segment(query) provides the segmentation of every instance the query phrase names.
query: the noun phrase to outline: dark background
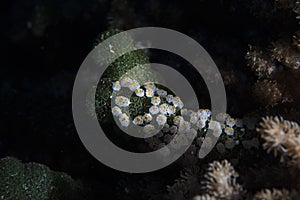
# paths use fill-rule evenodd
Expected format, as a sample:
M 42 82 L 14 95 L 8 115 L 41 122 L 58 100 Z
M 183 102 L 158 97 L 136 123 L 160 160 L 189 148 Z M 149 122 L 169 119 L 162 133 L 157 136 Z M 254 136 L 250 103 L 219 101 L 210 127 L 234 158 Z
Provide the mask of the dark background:
M 95 40 L 100 33 L 110 28 L 119 28 L 124 30 L 136 27 L 147 26 L 154 26 L 170 28 L 180 31 L 197 40 L 210 54 L 218 66 L 225 81 L 228 98 L 228 109 L 232 116 L 241 117 L 257 108 L 250 94 L 250 87 L 254 81 L 253 75 L 247 67 L 244 57 L 248 49 L 248 44 L 266 45 L 275 38 L 295 32 L 297 24 L 290 11 L 280 12 L 277 17 L 285 16 L 290 17 L 288 22 L 276 20 L 276 16 L 272 16 L 274 2 L 267 0 L 262 1 L 254 0 L 247 1 L 237 0 L 230 1 L 214 0 L 206 0 L 178 1 L 164 0 L 140 1 L 134 0 L 127 3 L 123 1 L 93 0 L 88 1 L 70 0 L 13 0 L 2 3 L 0 14 L 0 44 L 1 50 L 0 87 L 1 109 L 0 120 L 0 157 L 13 156 L 26 162 L 33 161 L 48 165 L 51 169 L 66 172 L 92 189 L 92 193 L 105 199 L 125 199 L 124 193 L 130 199 L 139 198 L 138 189 L 130 189 L 136 187 L 142 187 L 145 191 L 149 186 L 143 186 L 139 181 L 150 178 L 150 184 L 156 181 L 159 189 L 164 190 L 164 184 L 172 184 L 174 177 L 178 177 L 178 171 L 174 172 L 174 166 L 149 174 L 135 175 L 118 172 L 103 165 L 96 160 L 86 151 L 79 138 L 74 126 L 71 107 L 71 96 L 73 84 L 76 74 L 83 60 L 93 47 Z M 153 57 L 157 60 L 166 61 L 161 57 Z

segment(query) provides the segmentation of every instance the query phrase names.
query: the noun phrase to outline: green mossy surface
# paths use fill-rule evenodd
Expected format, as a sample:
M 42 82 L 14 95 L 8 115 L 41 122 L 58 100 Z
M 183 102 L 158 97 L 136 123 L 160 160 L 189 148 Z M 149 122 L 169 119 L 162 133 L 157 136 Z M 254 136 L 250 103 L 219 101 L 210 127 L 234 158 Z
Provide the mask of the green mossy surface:
M 123 75 L 127 75 L 133 79 L 137 80 L 141 85 L 146 82 L 153 81 L 157 76 L 152 73 L 149 69 L 148 62 L 149 64 L 149 59 L 143 51 L 134 49 L 134 44 L 132 39 L 129 35 L 125 35 L 122 39 L 114 40 L 110 44 L 118 58 L 111 64 L 108 67 L 103 74 L 97 86 L 96 92 L 95 105 L 97 116 L 100 122 L 100 123 L 104 123 L 111 122 L 113 119 L 111 113 L 111 97 L 113 92 L 112 87 L 112 83 L 119 80 Z M 143 103 L 143 98 L 139 98 L 141 102 L 135 102 L 135 104 L 131 106 L 129 111 L 132 113 L 143 113 L 143 107 L 139 106 Z M 111 36 L 120 32 L 119 30 L 112 30 L 101 34 L 97 40 L 97 44 L 103 41 Z M 121 52 L 125 48 L 129 49 L 134 51 L 132 51 L 123 55 L 119 56 L 119 52 Z M 96 62 L 101 63 L 106 61 L 102 58 L 97 59 L 96 55 Z
M 77 182 L 73 180 L 70 176 L 64 173 L 51 171 L 47 166 L 41 164 L 35 163 L 28 163 L 24 164 L 20 161 L 11 157 L 7 157 L 0 160 L 0 200 L 75 200 L 79 199 L 79 195 L 81 188 Z

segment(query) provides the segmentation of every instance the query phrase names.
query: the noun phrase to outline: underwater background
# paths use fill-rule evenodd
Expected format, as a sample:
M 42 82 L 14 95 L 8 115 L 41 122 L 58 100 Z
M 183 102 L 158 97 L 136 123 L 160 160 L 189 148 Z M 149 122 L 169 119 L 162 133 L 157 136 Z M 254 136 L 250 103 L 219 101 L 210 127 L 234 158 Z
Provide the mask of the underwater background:
M 299 2 L 295 0 L 193 0 L 189 1 L 169 0 L 151 0 L 147 1 L 127 0 L 90 0 L 86 1 L 74 0 L 13 0 L 2 2 L 0 17 L 1 59 L 0 78 L 0 102 L 1 106 L 0 125 L 0 200 L 57 199 L 188 199 L 300 199 L 300 129 L 298 125 L 300 118 L 300 77 Z M 210 55 L 220 70 L 226 88 L 228 113 L 232 118 L 243 120 L 243 134 L 234 136 L 223 133 L 219 143 L 205 159 L 199 159 L 195 150 L 189 149 L 185 156 L 166 168 L 153 172 L 141 174 L 132 174 L 120 172 L 104 165 L 97 160 L 86 150 L 77 133 L 72 117 L 72 90 L 77 71 L 87 55 L 104 36 L 112 30 L 124 30 L 149 26 L 169 28 L 186 34 L 201 44 Z M 164 51 L 150 49 L 132 57 L 137 59 L 166 64 L 181 72 L 192 84 L 196 91 L 199 103 L 203 109 L 210 109 L 209 93 L 201 77 L 186 69 L 189 64 L 180 57 Z M 122 143 L 130 149 L 134 144 L 130 139 L 116 136 L 112 138 L 117 143 Z M 110 127 L 101 116 L 97 119 L 106 126 Z M 150 144 L 150 149 L 157 146 Z

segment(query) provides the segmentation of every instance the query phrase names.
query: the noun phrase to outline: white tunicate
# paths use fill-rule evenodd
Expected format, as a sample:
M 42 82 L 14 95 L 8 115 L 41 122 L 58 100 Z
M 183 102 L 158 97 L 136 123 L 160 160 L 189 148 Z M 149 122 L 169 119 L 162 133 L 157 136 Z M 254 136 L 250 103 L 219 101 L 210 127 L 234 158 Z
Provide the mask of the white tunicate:
M 132 91 L 136 91 L 139 87 L 140 89 L 140 87 L 139 83 L 135 80 L 133 80 L 128 84 L 128 88 Z
M 184 105 L 180 98 L 176 96 L 176 98 L 175 96 L 172 100 L 172 102 L 174 106 L 179 108 L 179 109 L 183 108 Z
M 192 117 L 197 117 L 198 119 L 198 113 L 191 110 L 189 112 L 189 116 Z
M 213 130 L 217 128 L 217 129 L 221 129 L 220 123 L 216 121 L 213 121 L 213 120 L 209 122 L 209 126 L 208 129 Z
M 142 125 L 143 123 L 143 116 L 139 115 L 140 116 L 136 116 L 133 121 L 133 124 L 138 125 Z
M 132 82 L 132 79 L 130 77 L 126 76 L 125 76 L 121 78 L 120 82 L 122 87 L 128 87 L 130 82 Z
M 151 99 L 151 104 L 156 105 L 154 106 L 158 106 L 159 105 L 161 101 L 160 97 L 156 96 L 153 96 Z
M 226 113 L 218 113 L 216 116 L 216 120 L 222 123 L 228 118 L 231 117 Z
M 227 118 L 226 121 L 226 125 L 230 126 L 228 127 L 233 127 L 236 123 L 235 119 L 231 118 Z
M 181 133 L 185 133 L 189 130 L 191 125 L 190 122 L 186 121 L 182 121 L 178 126 L 178 132 Z
M 115 106 L 112 108 L 112 112 L 113 116 L 119 117 L 122 113 L 122 111 L 119 107 Z
M 198 120 L 198 116 L 192 116 L 190 117 L 190 121 L 192 124 L 196 124 Z
M 159 107 L 160 113 L 166 115 L 168 111 L 168 106 L 165 102 L 163 105 L 162 103 Z
M 136 96 L 141 97 L 143 97 L 145 93 L 143 89 L 141 88 L 137 89 L 135 92 Z
M 184 108 L 180 110 L 182 116 L 187 116 L 188 114 L 188 110 Z
M 203 109 L 199 109 L 197 112 L 197 113 L 200 118 L 200 115 L 204 114 L 207 115 L 207 112 Z
M 213 131 L 213 133 L 212 133 L 215 137 L 219 137 L 222 133 L 222 131 L 221 127 L 216 127 Z
M 152 82 L 148 82 L 144 84 L 144 87 L 149 90 L 152 90 L 154 93 L 156 91 L 156 87 L 154 83 Z
M 115 91 L 119 91 L 121 89 L 121 85 L 119 81 L 117 81 L 113 83 L 112 89 Z
M 200 120 L 198 120 L 196 124 L 196 125 L 199 130 L 203 129 L 206 125 L 206 123 Z
M 160 111 L 158 106 L 152 106 L 149 108 L 149 112 L 154 115 L 158 114 Z
M 167 91 L 166 91 L 162 89 L 157 89 L 156 92 L 158 96 L 162 97 L 166 97 L 167 95 Z
M 201 120 L 204 124 L 208 119 L 208 115 L 205 113 L 203 113 L 199 115 L 199 120 Z
M 174 137 L 169 144 L 170 144 L 171 147 L 175 149 L 179 149 L 180 147 L 188 145 L 188 141 L 185 135 L 183 134 L 178 134 L 174 136 Z
M 170 94 L 166 96 L 166 101 L 169 103 L 171 103 L 174 97 L 172 96 L 174 95 L 170 95 Z
M 155 127 L 153 125 L 149 124 L 147 125 L 143 128 L 143 132 L 148 135 L 149 134 L 153 134 L 155 131 Z
M 154 90 L 150 89 L 146 89 L 146 97 L 153 97 L 154 95 Z
M 115 104 L 120 107 L 128 107 L 130 103 L 130 101 L 127 97 L 121 96 L 117 96 L 115 99 Z
M 156 118 L 156 123 L 157 121 L 158 125 L 162 126 L 163 125 L 167 122 L 167 117 L 165 115 L 161 114 L 159 114 Z
M 209 118 L 211 115 L 211 111 L 209 109 L 205 109 L 205 111 Z
M 174 106 L 170 105 L 169 104 L 167 112 L 170 116 L 171 115 L 175 114 L 176 110 L 176 108 Z
M 184 118 L 181 116 L 176 116 L 173 118 L 173 122 L 175 125 L 179 125 L 183 120 L 184 122 Z
M 235 135 L 234 134 L 234 129 L 230 127 L 226 127 L 224 130 L 225 133 L 229 136 Z
M 171 134 L 176 134 L 178 129 L 177 126 L 172 125 L 169 130 Z
M 165 123 L 162 129 L 162 132 L 166 132 L 165 133 L 170 131 L 170 127 L 169 124 L 166 123 L 166 125 Z
M 124 113 L 122 113 L 119 117 L 119 121 L 123 127 L 128 127 L 130 123 L 129 117 Z
M 153 117 L 152 116 L 150 113 L 145 113 L 143 117 L 144 122 L 146 123 L 150 123 L 151 122 Z

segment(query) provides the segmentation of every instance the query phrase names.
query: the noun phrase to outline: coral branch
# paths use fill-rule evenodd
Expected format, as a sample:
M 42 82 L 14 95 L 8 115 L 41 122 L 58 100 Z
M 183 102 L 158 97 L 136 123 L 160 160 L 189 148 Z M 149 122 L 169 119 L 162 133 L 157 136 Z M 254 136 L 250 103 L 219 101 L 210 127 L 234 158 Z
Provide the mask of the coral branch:
M 283 189 L 282 190 L 276 189 L 271 189 L 273 190 L 268 189 L 264 189 L 256 193 L 253 199 L 254 200 L 290 200 L 294 199 L 295 195 L 288 191 L 289 190 Z
M 272 44 L 271 52 L 272 54 L 272 58 L 276 59 L 277 60 L 287 67 L 293 69 L 299 69 L 300 65 L 299 58 L 300 60 L 300 55 L 297 51 L 289 42 L 285 41 L 277 41 L 273 43 Z
M 266 56 L 263 51 L 255 47 L 253 47 L 250 45 L 249 44 L 250 49 L 247 53 L 245 57 L 247 61 L 249 67 L 251 67 L 251 70 L 257 75 L 259 79 L 264 78 L 268 78 L 272 75 L 276 68 L 275 64 L 270 57 Z
M 238 176 L 238 174 L 227 160 L 220 161 L 222 162 L 214 161 L 215 162 L 209 164 L 209 167 L 207 172 L 204 177 L 207 179 L 206 184 L 206 188 L 209 194 L 217 198 L 218 199 L 227 199 L 229 200 L 240 199 L 243 191 L 242 186 L 238 184 L 236 180 Z
M 260 123 L 260 127 L 256 130 L 261 134 L 261 136 L 265 141 L 263 146 L 267 151 L 268 153 L 272 151 L 276 157 L 279 153 L 281 162 L 286 162 L 290 165 L 300 168 L 300 128 L 297 123 L 288 121 L 278 117 L 267 117 Z

